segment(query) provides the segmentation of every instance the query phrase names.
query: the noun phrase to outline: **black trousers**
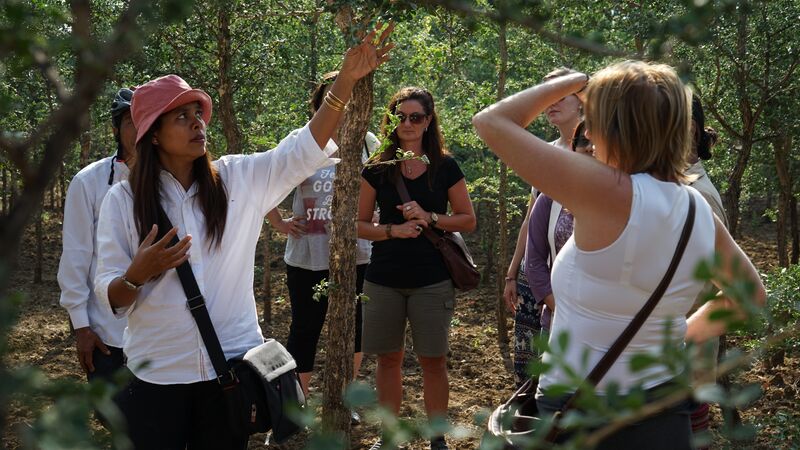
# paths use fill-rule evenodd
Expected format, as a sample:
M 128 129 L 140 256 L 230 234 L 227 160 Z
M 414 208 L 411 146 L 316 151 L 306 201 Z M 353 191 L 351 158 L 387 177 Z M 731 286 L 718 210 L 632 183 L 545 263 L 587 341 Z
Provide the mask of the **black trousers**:
M 134 378 L 129 385 L 118 393 L 115 399 L 127 422 L 129 436 L 136 450 L 197 450 L 201 449 L 216 450 L 242 450 L 247 448 L 248 439 L 232 437 L 228 423 L 222 389 L 215 380 L 188 384 L 156 385 Z
M 297 363 L 297 373 L 303 373 L 312 372 L 318 343 L 328 309 L 328 299 L 325 295 L 318 301 L 313 299 L 313 287 L 324 279 L 329 279 L 329 271 L 313 271 L 287 265 L 287 284 L 291 306 L 291 323 L 286 347 Z M 361 352 L 362 322 L 362 315 L 361 300 L 355 306 L 355 352 Z M 363 292 L 364 277 L 367 264 L 357 265 L 356 289 L 358 293 Z
M 87 380 L 91 381 L 97 378 L 103 379 L 109 382 L 113 382 L 113 378 L 117 371 L 124 366 L 124 357 L 123 350 L 117 347 L 107 346 L 111 354 L 106 356 L 99 348 L 95 348 L 92 355 L 93 363 L 95 369 L 94 372 L 87 372 Z
M 694 407 L 690 400 L 685 400 L 655 415 L 625 427 L 610 436 L 598 444 L 595 450 L 636 450 L 640 449 L 655 450 L 692 450 L 690 414 Z M 570 396 L 569 394 L 559 397 L 543 397 L 538 390 L 536 400 L 540 417 L 551 416 L 563 406 Z M 672 382 L 667 382 L 661 385 L 644 391 L 646 404 L 655 401 L 663 397 L 669 390 Z M 570 438 L 569 433 L 562 433 L 556 442 L 562 443 Z

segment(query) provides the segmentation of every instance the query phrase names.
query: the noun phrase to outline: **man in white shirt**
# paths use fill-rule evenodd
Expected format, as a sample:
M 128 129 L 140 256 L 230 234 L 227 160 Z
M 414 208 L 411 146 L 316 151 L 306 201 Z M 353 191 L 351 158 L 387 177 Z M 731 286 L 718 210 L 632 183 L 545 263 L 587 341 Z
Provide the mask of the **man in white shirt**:
M 94 292 L 94 279 L 97 263 L 96 231 L 101 204 L 111 186 L 115 183 L 127 179 L 130 165 L 135 154 L 135 144 L 136 131 L 131 118 L 130 107 L 133 91 L 124 88 L 117 91 L 110 110 L 117 147 L 117 154 L 92 163 L 76 174 L 69 186 L 64 209 L 63 232 L 63 249 L 58 272 L 58 280 L 61 290 L 60 303 L 69 313 L 72 326 L 75 331 L 78 360 L 90 381 L 96 377 L 108 379 L 125 364 L 122 349 L 123 332 L 127 321 L 118 319 L 100 304 Z

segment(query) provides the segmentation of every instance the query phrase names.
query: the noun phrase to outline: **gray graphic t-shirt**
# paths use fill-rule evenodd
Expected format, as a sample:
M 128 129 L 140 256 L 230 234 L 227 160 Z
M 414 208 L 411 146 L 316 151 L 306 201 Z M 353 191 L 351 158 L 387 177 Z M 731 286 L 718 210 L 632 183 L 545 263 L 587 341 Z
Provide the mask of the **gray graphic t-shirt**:
M 292 205 L 292 209 L 294 217 L 303 217 L 307 229 L 305 235 L 298 239 L 288 236 L 284 260 L 289 265 L 315 271 L 328 270 L 329 266 L 329 246 L 332 215 L 333 185 L 335 179 L 336 165 L 320 169 L 313 175 L 302 182 L 295 190 Z M 363 239 L 357 239 L 357 265 L 369 263 L 371 250 L 371 242 Z M 367 151 L 361 153 L 363 162 L 378 146 L 378 140 L 373 134 L 368 132 L 365 141 Z M 329 140 L 325 149 L 339 149 L 333 140 Z

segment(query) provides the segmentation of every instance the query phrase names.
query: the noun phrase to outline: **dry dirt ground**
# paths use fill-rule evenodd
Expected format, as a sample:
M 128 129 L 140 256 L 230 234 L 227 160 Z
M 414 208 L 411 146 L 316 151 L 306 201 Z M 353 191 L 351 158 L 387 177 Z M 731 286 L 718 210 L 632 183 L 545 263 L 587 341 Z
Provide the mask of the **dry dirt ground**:
M 459 295 L 451 337 L 452 354 L 449 360 L 451 386 L 449 415 L 452 422 L 473 431 L 472 437 L 450 440 L 452 449 L 476 449 L 485 423 L 475 423 L 476 414 L 488 408 L 494 408 L 508 397 L 513 389 L 513 379 L 505 364 L 498 348 L 493 296 L 489 288 Z M 60 251 L 60 234 L 58 217 L 54 213 L 46 224 L 44 243 L 44 280 L 40 285 L 32 282 L 35 257 L 34 237 L 28 234 L 22 248 L 20 264 L 15 276 L 14 289 L 23 292 L 27 298 L 18 323 L 9 338 L 10 353 L 6 363 L 11 366 L 32 365 L 40 368 L 51 378 L 82 379 L 66 314 L 58 305 L 59 290 L 55 277 Z M 798 379 L 800 360 L 787 357 L 783 366 L 767 371 L 760 362 L 736 375 L 736 383 L 760 383 L 766 394 L 750 408 L 742 412 L 743 421 L 756 424 L 760 430 L 755 441 L 732 445 L 717 436 L 714 448 L 800 448 L 797 432 L 800 409 Z M 272 259 L 272 322 L 265 333 L 285 342 L 290 318 L 282 259 L 282 244 L 275 241 Z M 404 401 L 401 415 L 405 418 L 424 418 L 420 368 L 409 351 L 404 369 Z M 774 241 L 763 225 L 758 233 L 748 230 L 742 244 L 763 271 L 775 262 Z M 353 428 L 352 447 L 357 449 L 368 448 L 380 433 L 377 424 L 365 423 Z M 11 427 L 24 427 L 32 421 L 32 415 L 24 409 L 13 403 L 9 420 Z M 373 358 L 366 357 L 358 380 L 373 384 L 375 363 Z M 20 442 L 14 434 L 8 433 L 3 438 L 4 447 L 17 448 Z M 316 367 L 324 367 L 326 345 L 323 334 Z M 301 449 L 305 439 L 301 436 L 280 449 Z M 263 448 L 264 436 L 253 436 L 249 449 Z M 320 378 L 312 379 L 312 396 L 321 397 Z M 95 422 L 94 429 L 100 442 L 109 442 L 105 432 Z M 427 443 L 417 440 L 410 443 L 409 449 L 427 449 Z M 713 427 L 718 428 L 723 422 L 715 408 Z M 263 256 L 260 252 L 256 262 L 258 266 L 263 264 Z M 255 297 L 264 298 L 259 285 Z

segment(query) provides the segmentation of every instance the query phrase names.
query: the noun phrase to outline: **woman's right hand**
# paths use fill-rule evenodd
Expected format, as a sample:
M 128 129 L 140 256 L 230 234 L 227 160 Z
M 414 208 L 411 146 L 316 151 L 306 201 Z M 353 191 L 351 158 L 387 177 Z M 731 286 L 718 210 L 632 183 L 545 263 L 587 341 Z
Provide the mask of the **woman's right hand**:
M 297 216 L 289 218 L 283 219 L 276 224 L 276 230 L 280 233 L 285 234 L 297 239 L 306 234 L 307 226 L 302 222 L 304 218 L 302 217 Z
M 391 230 L 391 234 L 393 238 L 405 239 L 418 237 L 427 224 L 424 220 L 418 219 L 413 219 L 401 224 L 392 226 Z
M 187 235 L 173 246 L 167 247 L 172 238 L 177 234 L 178 228 L 174 227 L 159 240 L 154 243 L 158 230 L 157 224 L 152 226 L 151 230 L 140 245 L 134 258 L 125 274 L 125 278 L 135 284 L 143 284 L 167 270 L 174 268 L 187 261 L 190 256 L 188 252 L 191 246 L 191 235 Z

